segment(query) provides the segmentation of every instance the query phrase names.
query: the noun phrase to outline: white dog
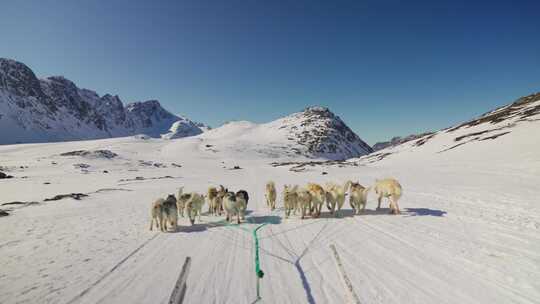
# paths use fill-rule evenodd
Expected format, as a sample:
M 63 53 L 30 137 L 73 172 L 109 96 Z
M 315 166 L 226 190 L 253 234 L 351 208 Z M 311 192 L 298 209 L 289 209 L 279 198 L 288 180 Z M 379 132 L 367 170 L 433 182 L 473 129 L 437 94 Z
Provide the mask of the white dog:
M 326 191 L 326 195 L 327 207 L 333 215 L 335 212 L 336 216 L 337 216 L 341 209 L 345 201 L 345 197 L 346 193 L 352 182 L 348 180 L 342 187 L 334 183 L 327 183 L 325 191 Z M 335 210 L 337 206 L 337 211 Z
M 358 214 L 361 212 L 365 211 L 366 204 L 367 200 L 367 195 L 370 190 L 370 187 L 363 187 L 361 184 L 357 183 L 351 183 L 350 190 L 350 194 L 349 201 L 354 213 Z
M 378 205 L 377 209 L 380 209 L 381 202 L 383 198 L 389 198 L 390 203 L 390 207 L 391 213 L 396 214 L 400 213 L 398 202 L 402 194 L 402 187 L 396 179 L 392 178 L 387 178 L 380 180 L 376 180 L 374 188 L 375 191 L 378 196 Z
M 195 192 L 187 193 L 183 193 L 183 187 L 181 187 L 178 192 L 177 207 L 179 210 L 179 212 L 183 217 L 184 209 L 192 225 L 195 223 L 196 216 L 199 215 L 199 222 L 201 219 L 202 208 L 205 200 L 204 196 Z M 180 207 L 182 209 L 180 212 Z
M 298 195 L 296 191 L 298 186 L 294 186 L 294 187 L 288 185 L 284 185 L 283 197 L 285 212 L 285 216 L 287 219 L 290 215 L 291 211 L 296 209 L 298 197 Z
M 208 190 L 207 197 L 209 205 L 209 206 L 208 212 L 213 215 L 221 215 L 223 211 L 223 208 L 222 203 L 223 197 L 228 190 L 221 185 L 220 184 L 219 188 L 211 187 Z
M 237 224 L 240 224 L 240 220 L 244 217 L 244 213 L 246 209 L 245 200 L 242 196 L 238 196 L 232 192 L 227 192 L 223 199 L 223 205 L 226 216 L 226 219 L 228 222 L 232 220 L 233 216 L 237 216 Z
M 308 189 L 311 195 L 311 200 L 312 216 L 315 217 L 319 217 L 321 213 L 322 206 L 326 198 L 325 192 L 323 188 L 319 185 L 314 183 L 308 183 Z
M 276 195 L 276 190 L 274 182 L 271 181 L 266 184 L 266 191 L 265 195 L 267 206 L 272 210 L 274 210 L 276 206 L 276 199 L 277 193 Z
M 179 215 L 179 216 L 184 217 L 185 204 L 187 200 L 185 197 L 183 200 L 182 195 L 184 194 L 183 191 L 184 187 L 180 187 L 178 191 L 177 198 L 176 196 L 177 202 L 177 207 Z
M 213 215 L 221 215 L 223 210 L 222 202 L 224 196 L 227 191 L 222 185 L 217 189 L 212 187 L 208 189 L 208 196 L 207 196 L 209 204 L 209 213 Z
M 311 206 L 312 196 L 310 192 L 306 189 L 304 188 L 297 188 L 296 192 L 297 194 L 297 208 L 299 208 L 301 213 L 301 219 L 304 219 L 306 214 L 309 212 L 311 215 Z
M 195 223 L 195 220 L 198 215 L 199 221 L 201 221 L 201 218 L 202 208 L 204 204 L 205 200 L 204 196 L 198 193 L 194 192 L 192 192 L 189 199 L 186 203 L 185 208 L 186 208 L 186 212 L 189 218 L 192 225 Z

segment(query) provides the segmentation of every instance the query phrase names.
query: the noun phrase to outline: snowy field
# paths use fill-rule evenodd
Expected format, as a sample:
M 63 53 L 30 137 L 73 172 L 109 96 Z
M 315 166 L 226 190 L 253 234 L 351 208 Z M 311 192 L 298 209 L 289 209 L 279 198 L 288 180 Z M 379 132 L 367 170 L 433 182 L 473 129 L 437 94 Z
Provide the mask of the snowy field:
M 226 137 L 209 132 L 199 136 L 175 140 L 125 138 L 78 142 L 0 146 L 0 165 L 16 178 L 0 180 L 0 204 L 16 201 L 39 203 L 0 206 L 11 214 L 0 218 L 0 303 L 167 303 L 186 256 L 192 257 L 185 303 L 254 303 L 256 296 L 252 234 L 236 227 L 221 225 L 223 217 L 205 216 L 193 226 L 183 217 L 177 234 L 149 231 L 150 202 L 184 186 L 186 190 L 206 192 L 207 187 L 222 184 L 233 190 L 246 189 L 250 194 L 247 222 L 240 225 L 250 230 L 262 223 L 269 223 L 259 230 L 261 263 L 265 276 L 261 281 L 261 303 L 346 303 L 350 300 L 329 246 L 334 243 L 360 303 L 540 303 L 540 145 L 532 126 L 513 129 L 512 136 L 470 144 L 442 153 L 436 153 L 437 138 L 422 151 L 406 151 L 373 163 L 361 159 L 356 165 L 329 165 L 307 166 L 303 172 L 289 172 L 290 166 L 272 167 L 271 162 L 286 160 L 271 157 L 280 153 L 260 153 L 259 147 L 232 146 Z M 366 214 L 353 216 L 347 200 L 342 218 L 332 218 L 326 212 L 318 219 L 284 218 L 282 208 L 270 213 L 264 203 L 264 184 L 273 179 L 278 187 L 278 207 L 282 206 L 281 194 L 285 183 L 300 184 L 331 181 L 342 183 L 349 179 L 368 186 L 377 178 L 395 176 L 405 189 L 400 204 L 402 215 L 389 215 L 387 207 L 377 212 L 375 195 L 370 193 Z M 64 152 L 83 150 L 107 149 L 119 155 L 113 158 L 59 155 Z M 71 192 L 89 194 L 80 200 L 68 199 L 43 202 L 46 198 Z M 242 169 L 231 170 L 236 165 Z

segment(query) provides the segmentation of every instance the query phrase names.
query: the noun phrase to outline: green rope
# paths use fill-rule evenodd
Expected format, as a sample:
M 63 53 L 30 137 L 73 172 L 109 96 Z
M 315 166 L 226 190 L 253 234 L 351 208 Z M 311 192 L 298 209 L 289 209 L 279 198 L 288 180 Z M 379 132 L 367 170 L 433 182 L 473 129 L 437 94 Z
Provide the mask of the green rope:
M 263 223 L 263 224 L 259 226 L 255 229 L 253 230 L 253 234 L 255 245 L 255 268 L 256 276 L 259 278 L 263 278 L 264 274 L 264 272 L 260 269 L 259 252 L 259 240 L 257 235 L 257 231 L 261 228 L 267 224 L 268 223 Z
M 259 250 L 259 239 L 257 233 L 257 231 L 269 223 L 264 223 L 260 225 L 251 231 L 237 224 L 232 224 L 226 221 L 221 221 L 217 224 L 222 224 L 227 227 L 234 227 L 243 230 L 247 232 L 251 232 L 254 240 L 254 249 L 255 257 L 254 261 L 255 265 L 255 272 L 257 281 L 256 282 L 256 289 L 257 299 L 253 303 L 257 302 L 262 299 L 260 295 L 260 279 L 264 278 L 264 273 L 260 267 Z
M 261 270 L 260 266 L 259 253 L 259 240 L 257 235 L 257 231 L 264 226 L 268 224 L 269 223 L 262 223 L 264 224 L 258 226 L 257 228 L 253 230 L 253 234 L 255 246 L 255 271 L 257 280 L 256 285 L 257 301 L 261 299 L 260 292 L 260 278 L 261 280 L 264 276 L 264 272 Z

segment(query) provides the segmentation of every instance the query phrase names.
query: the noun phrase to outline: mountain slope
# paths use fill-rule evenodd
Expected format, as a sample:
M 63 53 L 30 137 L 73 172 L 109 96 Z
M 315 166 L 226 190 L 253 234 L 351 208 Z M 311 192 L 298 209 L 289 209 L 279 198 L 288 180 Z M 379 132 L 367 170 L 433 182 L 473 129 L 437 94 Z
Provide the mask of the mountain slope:
M 218 149 L 227 150 L 236 153 L 253 152 L 275 158 L 282 157 L 301 157 L 331 159 L 344 159 L 361 156 L 369 153 L 373 150 L 339 118 L 328 109 L 321 107 L 308 107 L 303 111 L 295 113 L 268 123 L 258 124 L 246 121 L 240 121 L 230 122 L 220 127 L 204 133 L 199 137 Z
M 29 67 L 13 60 L 0 58 L 0 144 L 5 144 L 23 142 L 39 142 L 104 138 L 133 135 L 143 133 L 156 138 L 168 132 L 172 125 L 178 121 L 176 130 L 180 125 L 191 130 L 190 132 L 176 133 L 176 137 L 200 134 L 203 130 L 198 124 L 172 114 L 161 107 L 160 103 L 156 100 L 130 103 L 125 106 L 118 96 L 106 95 L 100 96 L 94 91 L 78 88 L 72 81 L 60 76 L 55 76 L 42 79 L 38 79 Z
M 526 160 L 537 161 L 532 155 L 532 151 L 540 150 L 540 137 L 535 135 L 540 129 L 540 93 L 535 93 L 521 98 L 510 104 L 488 112 L 479 117 L 452 127 L 444 129 L 434 133 L 377 151 L 361 159 L 365 162 L 377 162 L 382 160 L 394 163 L 405 157 L 410 162 L 416 161 L 420 162 L 428 159 L 445 160 L 490 162 L 498 161 L 503 162 L 513 162 Z
M 409 141 L 421 138 L 427 135 L 429 135 L 433 133 L 431 132 L 427 132 L 425 133 L 417 134 L 413 134 L 403 137 L 397 136 L 392 138 L 390 141 L 380 142 L 375 143 L 372 148 L 375 151 L 381 150 L 386 148 L 399 145 Z

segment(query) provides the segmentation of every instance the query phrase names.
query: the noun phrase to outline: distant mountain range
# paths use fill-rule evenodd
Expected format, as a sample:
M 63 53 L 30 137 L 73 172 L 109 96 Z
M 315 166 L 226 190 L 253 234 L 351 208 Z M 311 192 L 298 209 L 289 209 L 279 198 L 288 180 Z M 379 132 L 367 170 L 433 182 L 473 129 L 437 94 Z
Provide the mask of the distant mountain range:
M 429 135 L 433 132 L 424 132 L 426 133 L 417 134 L 413 134 L 403 137 L 397 136 L 392 138 L 391 140 L 383 142 L 378 142 L 372 146 L 373 150 L 376 151 L 384 149 L 389 147 L 396 146 L 409 141 L 423 137 L 427 135 Z
M 157 100 L 135 102 L 124 105 L 119 97 L 107 94 L 100 96 L 94 91 L 77 87 L 73 82 L 61 76 L 56 76 L 38 79 L 30 68 L 24 64 L 13 60 L 0 58 L 0 144 L 31 143 L 121 137 L 142 134 L 155 138 L 173 139 L 198 135 L 211 129 L 204 124 L 194 122 L 185 117 L 174 115 L 163 108 Z M 234 140 L 241 138 L 264 145 L 260 140 L 266 138 L 268 144 L 282 147 L 281 153 L 289 153 L 293 155 L 339 159 L 361 156 L 372 152 L 372 149 L 337 116 L 328 109 L 321 107 L 310 107 L 302 111 L 268 123 L 259 125 L 246 123 L 252 127 L 243 129 Z M 220 127 L 226 129 L 230 129 L 243 124 L 236 122 Z M 249 139 L 250 134 L 258 136 Z M 221 134 L 219 130 L 212 134 Z
M 208 127 L 203 125 L 173 114 L 162 108 L 158 100 L 151 100 L 140 102 L 135 102 L 124 105 L 118 96 L 114 96 L 107 94 L 100 96 L 95 92 L 87 89 L 78 88 L 72 81 L 60 76 L 48 77 L 44 79 L 38 79 L 30 68 L 22 63 L 12 60 L 0 58 L 0 144 L 41 142 L 106 138 L 142 134 L 154 137 L 159 137 L 166 133 L 168 138 L 175 138 L 200 134 Z

